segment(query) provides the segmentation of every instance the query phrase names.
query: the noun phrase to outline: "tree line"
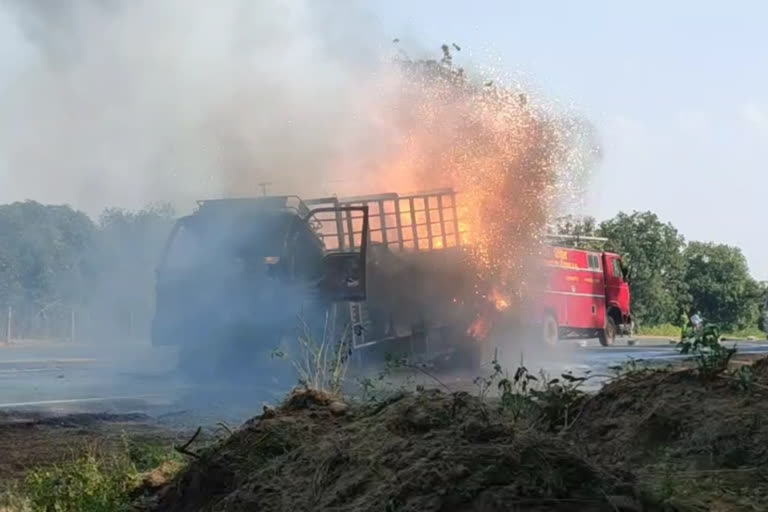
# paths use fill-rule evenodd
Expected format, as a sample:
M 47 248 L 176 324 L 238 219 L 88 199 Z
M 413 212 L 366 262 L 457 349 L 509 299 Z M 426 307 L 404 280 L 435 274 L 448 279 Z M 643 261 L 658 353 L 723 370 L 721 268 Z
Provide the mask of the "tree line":
M 155 269 L 176 215 L 169 205 L 154 205 L 138 211 L 108 208 L 95 220 L 67 206 L 53 206 L 27 201 L 0 206 L 0 308 L 9 307 L 15 311 L 15 330 L 22 336 L 37 325 L 66 324 L 75 310 L 89 314 L 88 335 L 115 338 L 130 331 L 137 336 L 147 335 L 153 311 Z M 721 244 L 685 241 L 676 228 L 650 212 L 621 213 L 599 224 L 592 218 L 562 218 L 556 223 L 559 234 L 607 237 L 605 249 L 621 253 L 630 269 L 633 311 L 640 327 L 671 323 L 679 325 L 683 313 L 699 310 L 705 318 L 729 330 L 755 327 L 759 322 L 765 287 L 751 277 L 745 258 L 739 248 Z
M 722 329 L 732 331 L 758 327 L 763 328 L 761 313 L 766 292 L 766 285 L 757 281 L 750 274 L 746 259 L 740 248 L 711 242 L 687 241 L 671 223 L 661 221 L 655 213 L 647 212 L 620 213 L 611 219 L 598 223 L 591 217 L 581 218 L 565 217 L 558 220 L 556 227 L 559 234 L 603 237 L 608 239 L 603 248 L 621 254 L 628 267 L 631 292 L 633 313 L 640 327 L 667 324 L 680 325 L 683 316 L 697 310 L 709 321 L 720 325 Z
M 0 205 L 0 308 L 10 308 L 13 312 L 13 332 L 15 337 L 60 336 L 70 329 L 76 314 L 81 335 L 119 340 L 121 335 L 146 335 L 153 310 L 154 271 L 166 238 L 175 220 L 174 210 L 168 205 L 153 205 L 137 212 L 112 208 L 104 210 L 96 220 L 67 206 L 43 205 L 33 201 Z

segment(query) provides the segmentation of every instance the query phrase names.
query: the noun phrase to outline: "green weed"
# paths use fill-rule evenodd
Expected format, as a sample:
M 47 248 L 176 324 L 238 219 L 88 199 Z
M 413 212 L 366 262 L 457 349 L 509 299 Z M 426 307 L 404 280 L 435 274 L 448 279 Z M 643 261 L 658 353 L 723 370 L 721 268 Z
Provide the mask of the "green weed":
M 721 333 L 718 327 L 713 324 L 707 324 L 698 332 L 688 328 L 683 338 L 678 344 L 680 353 L 686 355 L 692 355 L 701 376 L 705 378 L 712 378 L 723 373 L 728 367 L 729 362 L 736 352 L 735 346 L 729 348 L 720 344 Z
M 12 487 L 0 503 L 8 512 L 117 512 L 133 510 L 131 503 L 137 490 L 142 484 L 145 472 L 172 462 L 180 465 L 180 458 L 171 448 L 150 444 L 137 443 L 124 439 L 122 449 L 113 454 L 104 454 L 92 447 L 67 462 L 33 469 L 28 472 L 24 481 Z

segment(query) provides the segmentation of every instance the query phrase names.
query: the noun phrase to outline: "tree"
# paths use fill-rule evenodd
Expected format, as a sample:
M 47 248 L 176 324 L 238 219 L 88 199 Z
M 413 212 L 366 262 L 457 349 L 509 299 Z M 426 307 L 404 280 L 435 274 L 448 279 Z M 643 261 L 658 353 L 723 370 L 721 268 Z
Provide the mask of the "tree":
M 605 248 L 621 254 L 630 271 L 633 312 L 639 325 L 654 325 L 679 322 L 680 308 L 688 306 L 689 300 L 684 280 L 685 270 L 685 261 L 683 255 L 684 239 L 671 224 L 660 221 L 657 215 L 650 212 L 635 212 L 628 214 L 622 212 L 615 217 L 599 224 L 598 235 L 609 238 Z
M 55 300 L 78 301 L 82 298 L 82 281 L 88 271 L 84 256 L 93 241 L 96 232 L 94 224 L 84 213 L 78 212 L 67 206 L 49 206 L 30 201 L 0 206 L 0 255 L 3 291 L 1 299 L 8 305 L 32 304 L 41 307 Z
M 175 221 L 173 208 L 165 203 L 151 206 L 137 212 L 111 208 L 105 210 L 100 217 L 98 239 L 89 258 L 95 269 L 94 281 L 89 291 L 92 307 L 100 321 L 96 328 L 116 339 L 120 333 L 129 337 L 147 335 L 154 305 L 154 288 L 155 272 L 166 240 Z
M 578 245 L 578 247 L 601 251 L 604 246 L 603 242 L 590 240 L 578 240 L 579 237 L 597 237 L 602 236 L 598 231 L 598 226 L 596 221 L 592 216 L 578 217 L 571 215 L 556 218 L 551 230 L 554 234 L 574 236 L 578 239 L 572 242 L 561 241 L 566 245 Z
M 598 227 L 595 219 L 590 216 L 578 217 L 571 215 L 556 218 L 554 224 L 554 230 L 556 234 L 562 235 L 585 236 L 597 236 Z
M 759 283 L 750 276 L 746 259 L 739 248 L 721 244 L 691 242 L 684 251 L 686 266 L 685 278 L 688 286 L 693 308 L 700 311 L 709 320 L 720 324 L 727 329 L 742 329 L 746 327 L 756 326 L 761 307 L 762 291 Z
M 0 305 L 13 307 L 16 312 L 14 324 L 16 334 L 23 335 L 25 330 L 29 331 L 33 323 L 43 318 L 58 316 L 60 320 L 68 320 L 72 307 L 82 304 L 86 297 L 90 269 L 85 257 L 92 246 L 96 233 L 96 227 L 86 215 L 67 206 L 55 206 L 43 205 L 33 201 L 27 201 L 0 206 Z

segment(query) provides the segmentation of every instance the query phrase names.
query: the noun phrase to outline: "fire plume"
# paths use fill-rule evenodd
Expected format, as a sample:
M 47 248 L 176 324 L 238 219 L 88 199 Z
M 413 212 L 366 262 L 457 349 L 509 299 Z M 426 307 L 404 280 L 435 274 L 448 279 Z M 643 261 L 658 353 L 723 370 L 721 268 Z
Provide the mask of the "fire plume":
M 468 80 L 463 71 L 453 68 L 446 49 L 443 62 L 401 62 L 399 87 L 389 119 L 398 135 L 392 146 L 394 150 L 377 165 L 376 182 L 389 184 L 390 189 L 401 192 L 449 187 L 459 192 L 458 207 L 460 239 L 472 254 L 479 278 L 497 283 L 503 281 L 521 287 L 530 262 L 540 251 L 540 237 L 553 213 L 564 182 L 572 182 L 568 172 L 573 169 L 574 155 L 586 165 L 586 156 L 572 148 L 574 126 L 570 119 L 557 114 L 522 91 L 489 84 L 479 85 Z M 504 301 L 509 308 L 514 301 L 514 296 Z
M 389 191 L 402 193 L 420 190 L 451 188 L 457 191 L 459 240 L 470 256 L 476 277 L 497 312 L 515 308 L 527 294 L 526 278 L 542 248 L 541 237 L 556 210 L 558 201 L 569 196 L 580 196 L 579 184 L 595 156 L 595 146 L 584 146 L 585 125 L 559 113 L 550 105 L 519 89 L 472 82 L 461 69 L 454 68 L 448 48 L 444 47 L 443 61 L 399 61 L 396 91 L 385 106 L 370 107 L 378 124 L 388 126 L 385 155 L 378 154 L 363 165 L 372 171 L 373 180 L 362 194 Z M 469 329 L 474 337 L 486 337 L 490 328 L 491 320 L 481 315 Z M 502 282 L 507 293 L 498 292 Z

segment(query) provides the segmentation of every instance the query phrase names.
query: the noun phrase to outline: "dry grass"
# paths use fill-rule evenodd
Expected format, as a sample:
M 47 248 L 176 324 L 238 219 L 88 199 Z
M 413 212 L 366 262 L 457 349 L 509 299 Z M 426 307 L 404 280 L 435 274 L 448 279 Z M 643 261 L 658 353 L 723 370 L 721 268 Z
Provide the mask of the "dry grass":
M 302 319 L 302 334 L 298 337 L 300 353 L 299 359 L 292 362 L 299 375 L 299 380 L 303 386 L 310 389 L 326 391 L 336 396 L 340 396 L 346 375 L 351 351 L 351 343 L 348 326 L 339 339 L 331 339 L 324 333 L 322 339 L 318 340 L 307 323 Z

